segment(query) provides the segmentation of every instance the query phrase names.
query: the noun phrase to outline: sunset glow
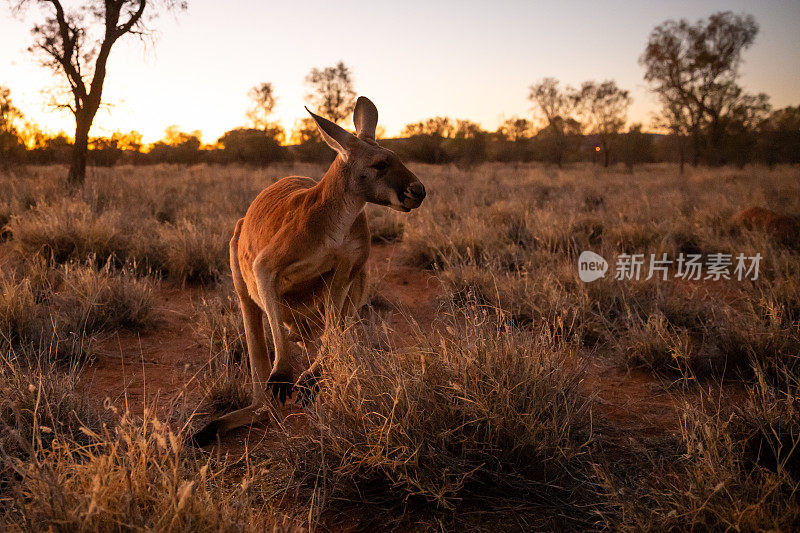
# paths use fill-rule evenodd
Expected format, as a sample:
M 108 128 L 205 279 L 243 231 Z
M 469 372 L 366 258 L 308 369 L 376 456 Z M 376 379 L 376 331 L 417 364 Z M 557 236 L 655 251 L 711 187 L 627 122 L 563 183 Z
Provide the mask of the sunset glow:
M 642 79 L 642 70 L 637 62 L 651 28 L 666 19 L 684 17 L 693 21 L 715 10 L 751 11 L 762 28 L 755 44 L 745 55 L 742 83 L 747 90 L 769 93 L 774 107 L 796 104 L 800 89 L 800 38 L 794 30 L 800 20 L 800 3 L 788 1 L 759 4 L 715 1 L 624 4 L 609 2 L 601 8 L 590 2 L 504 2 L 505 7 L 487 12 L 483 2 L 408 2 L 399 7 L 364 2 L 310 2 L 302 12 L 286 5 L 250 1 L 231 3 L 192 0 L 186 13 L 164 15 L 157 23 L 156 43 L 144 45 L 130 36 L 120 41 L 113 51 L 103 98 L 108 107 L 97 114 L 92 135 L 109 135 L 115 131 L 140 131 L 146 143 L 162 138 L 166 127 L 175 124 L 185 131 L 202 130 L 204 143 L 213 143 L 226 130 L 246 124 L 247 90 L 261 81 L 273 82 L 278 98 L 275 117 L 288 130 L 304 116 L 304 77 L 310 69 L 343 60 L 353 69 L 356 90 L 381 104 L 381 124 L 389 137 L 398 134 L 406 123 L 437 115 L 468 118 L 493 131 L 503 119 L 516 115 L 531 117 L 531 105 L 527 98 L 528 85 L 545 76 L 552 76 L 575 86 L 585 79 L 614 79 L 635 98 L 628 119 L 649 126 L 654 103 Z M 75 123 L 68 112 L 51 109 L 45 90 L 61 83 L 26 50 L 31 41 L 28 21 L 17 19 L 3 6 L 0 39 L 0 84 L 10 87 L 15 105 L 45 130 L 72 133 Z M 575 15 L 593 11 L 592 17 Z

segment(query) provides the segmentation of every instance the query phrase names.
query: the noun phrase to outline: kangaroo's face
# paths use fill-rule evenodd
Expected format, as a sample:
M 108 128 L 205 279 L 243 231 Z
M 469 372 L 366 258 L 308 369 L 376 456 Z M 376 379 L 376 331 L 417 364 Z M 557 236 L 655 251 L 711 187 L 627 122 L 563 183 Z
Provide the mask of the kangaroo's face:
M 357 137 L 337 125 L 312 113 L 312 116 L 317 123 L 327 144 L 337 151 L 345 162 L 343 166 L 347 176 L 346 186 L 348 191 L 358 196 L 366 202 L 390 207 L 398 211 L 407 212 L 420 206 L 426 195 L 425 188 L 418 178 L 403 164 L 394 152 L 379 146 L 375 140 L 375 129 L 377 125 L 378 113 L 373 103 L 363 96 L 358 98 L 354 113 Z
M 407 168 L 393 152 L 375 145 L 352 153 L 350 166 L 349 189 L 357 193 L 367 202 L 390 207 L 399 211 L 407 212 L 420 206 L 426 195 L 425 188 L 418 178 Z

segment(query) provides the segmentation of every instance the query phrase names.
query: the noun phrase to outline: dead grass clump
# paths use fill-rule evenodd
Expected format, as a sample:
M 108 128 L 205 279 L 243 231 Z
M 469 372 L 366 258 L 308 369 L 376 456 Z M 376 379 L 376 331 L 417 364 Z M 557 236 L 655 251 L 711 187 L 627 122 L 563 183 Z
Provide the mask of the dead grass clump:
M 796 376 L 800 376 L 800 321 L 791 309 L 785 303 L 763 294 L 758 300 L 744 302 L 742 311 L 734 311 L 728 308 L 708 320 L 709 337 L 716 339 L 714 347 L 732 361 L 741 360 L 754 363 L 765 370 L 769 376 L 775 375 L 775 370 L 785 368 Z
M 56 369 L 55 362 L 51 360 L 48 354 L 41 354 L 33 361 L 23 362 L 11 352 L 3 351 L 0 355 L 0 487 L 10 482 L 20 467 L 24 468 L 24 461 L 29 460 L 39 451 L 50 449 L 57 435 L 77 440 L 81 439 L 80 427 L 87 425 L 96 429 L 100 426 L 101 416 L 88 405 L 85 396 L 75 391 L 81 368 L 74 364 Z
M 677 287 L 662 283 L 651 285 L 639 281 L 615 293 L 608 292 L 598 302 L 599 318 L 605 319 L 609 337 L 630 366 L 643 366 L 671 376 L 752 378 L 754 363 L 770 372 L 777 366 L 797 372 L 800 368 L 796 357 L 800 348 L 800 323 L 794 311 L 796 284 L 791 283 L 782 290 L 776 286 L 760 295 L 749 288 L 744 288 L 727 295 L 710 293 L 702 287 Z M 602 283 L 592 285 L 593 292 L 602 287 Z
M 693 375 L 700 363 L 697 359 L 699 355 L 687 328 L 671 324 L 660 311 L 642 320 L 635 320 L 628 329 L 625 341 L 625 349 L 628 363 L 637 366 L 641 365 L 660 372 L 668 371 L 677 375 Z
M 203 299 L 196 307 L 197 319 L 196 330 L 207 347 L 212 354 L 227 353 L 236 361 L 242 361 L 246 355 L 246 342 L 241 312 L 237 295 L 230 283 L 223 283 L 217 289 L 213 295 Z
M 41 253 L 59 263 L 74 260 L 82 261 L 91 255 L 96 258 L 99 265 L 106 263 L 112 256 L 123 262 L 127 259 L 128 241 L 128 233 L 118 212 L 111 210 L 100 213 L 93 212 L 89 205 L 80 200 L 64 199 L 56 203 L 39 206 L 32 210 L 21 215 L 15 215 L 6 227 L 25 256 Z
M 798 235 L 800 231 L 800 218 L 783 215 L 762 207 L 755 206 L 740 212 L 731 218 L 730 223 L 733 227 L 741 227 L 749 230 L 768 234 L 779 244 L 799 250 Z
M 207 370 L 199 381 L 203 392 L 202 411 L 217 413 L 228 412 L 249 405 L 251 396 L 251 379 L 247 362 L 247 350 L 242 317 L 237 297 L 230 283 L 223 283 L 217 289 L 214 295 L 203 299 L 196 308 L 197 318 L 196 329 L 209 352 L 210 357 Z M 268 348 L 272 350 L 272 344 L 268 341 Z
M 40 311 L 29 280 L 18 281 L 12 278 L 0 280 L 0 333 L 5 344 L 10 345 L 17 344 L 24 340 L 33 338 L 38 332 L 40 325 Z
M 186 283 L 212 283 L 229 267 L 228 243 L 233 232 L 233 227 L 217 217 L 199 222 L 184 219 L 175 224 L 169 224 L 161 227 L 159 236 L 163 245 L 164 254 L 162 268 L 171 278 Z M 225 232 L 220 227 L 231 230 Z
M 90 423 L 77 393 L 69 387 L 70 381 L 50 375 L 41 379 L 13 375 L 7 380 L 8 364 L 0 368 L 1 410 L 0 486 L 4 489 L 0 504 L 0 527 L 16 530 L 45 530 L 53 527 L 67 531 L 96 531 L 143 530 L 170 531 L 293 531 L 298 529 L 291 521 L 280 516 L 265 503 L 260 483 L 265 473 L 239 469 L 232 464 L 199 458 L 183 449 L 181 434 L 146 412 L 143 420 L 126 413 L 119 416 L 110 405 L 106 423 Z M 51 421 L 51 413 L 61 418 Z
M 64 327 L 72 331 L 81 331 L 91 334 L 103 331 L 115 331 L 121 329 L 139 331 L 153 326 L 156 319 L 154 305 L 153 289 L 154 283 L 147 278 L 139 278 L 129 269 L 114 270 L 108 265 L 99 271 L 91 267 L 72 264 L 66 264 L 63 268 L 61 285 L 55 287 L 51 305 L 57 312 L 57 318 Z
M 13 276 L 0 280 L 0 343 L 4 349 L 12 349 L 35 355 L 39 352 L 58 354 L 57 360 L 71 360 L 87 354 L 93 337 L 97 334 L 121 329 L 142 330 L 155 325 L 153 282 L 146 278 L 138 278 L 128 269 L 116 270 L 107 265 L 99 271 L 90 265 L 69 263 L 55 269 L 42 268 L 45 262 L 34 260 Z
M 650 474 L 633 484 L 615 480 L 610 483 L 612 497 L 622 510 L 623 523 L 612 524 L 613 529 L 640 530 L 737 530 L 741 531 L 792 530 L 800 520 L 800 435 L 796 429 L 800 426 L 799 389 L 796 377 L 784 372 L 784 382 L 777 388 L 770 385 L 761 376 L 749 390 L 744 404 L 731 410 L 720 405 L 707 394 L 703 403 L 686 402 L 680 430 L 684 453 L 673 459 L 668 473 L 654 464 Z
M 513 326 L 546 333 L 559 340 L 581 342 L 587 311 L 587 300 L 578 293 L 566 289 L 562 281 L 551 273 L 533 275 L 528 272 L 510 273 L 467 265 L 458 265 L 442 272 L 440 276 L 447 290 L 447 300 L 461 310 L 481 308 L 509 321 Z
M 404 223 L 401 217 L 395 212 L 383 207 L 377 207 L 370 204 L 367 207 L 367 216 L 372 242 L 389 243 L 399 241 L 403 237 Z
M 580 373 L 569 369 L 565 353 L 542 336 L 521 333 L 477 308 L 463 318 L 466 327 L 452 326 L 454 339 L 403 353 L 390 353 L 369 348 L 372 343 L 356 343 L 345 334 L 328 347 L 319 398 L 309 415 L 312 430 L 287 435 L 284 450 L 289 465 L 294 465 L 294 480 L 322 492 L 315 497 L 329 503 L 342 500 L 362 502 L 388 514 L 371 514 L 365 519 L 398 524 L 432 514 L 465 510 L 476 504 L 484 512 L 510 508 L 531 509 L 558 508 L 560 517 L 574 524 L 589 524 L 596 493 L 589 474 L 590 403 L 578 388 Z
M 206 370 L 199 380 L 199 385 L 202 391 L 202 401 L 197 412 L 208 413 L 218 415 L 230 412 L 250 405 L 252 398 L 252 383 L 248 363 L 241 359 L 235 359 L 232 353 L 224 349 L 212 355 Z

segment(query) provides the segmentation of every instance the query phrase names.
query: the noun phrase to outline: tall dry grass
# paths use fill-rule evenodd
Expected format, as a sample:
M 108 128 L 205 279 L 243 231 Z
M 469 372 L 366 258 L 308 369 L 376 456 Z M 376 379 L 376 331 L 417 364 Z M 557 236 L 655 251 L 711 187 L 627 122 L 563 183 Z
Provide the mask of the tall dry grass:
M 478 301 L 502 310 L 520 324 L 549 324 L 561 331 L 563 340 L 577 340 L 587 347 L 614 351 L 631 366 L 644 366 L 676 376 L 689 371 L 696 375 L 751 374 L 751 362 L 770 368 L 778 362 L 795 369 L 800 342 L 800 315 L 798 305 L 800 270 L 797 251 L 767 233 L 746 230 L 730 221 L 734 214 L 756 204 L 790 214 L 800 212 L 800 188 L 797 168 L 690 169 L 684 177 L 665 166 L 643 167 L 633 173 L 584 167 L 562 170 L 538 166 L 485 165 L 466 174 L 453 167 L 426 167 L 418 171 L 429 191 L 426 207 L 405 218 L 401 249 L 407 263 L 439 272 L 448 289 L 448 299 L 458 302 Z M 666 254 L 674 260 L 681 253 L 762 254 L 759 281 L 645 282 L 648 273 L 645 265 L 640 282 L 614 280 L 614 260 L 619 253 Z M 611 262 L 607 277 L 587 285 L 577 277 L 577 256 L 584 250 L 592 250 Z
M 451 334 L 437 342 L 426 343 L 421 335 L 418 346 L 400 351 L 381 349 L 380 328 L 355 326 L 329 338 L 324 355 L 324 371 L 317 400 L 308 413 L 309 430 L 297 432 L 288 420 L 278 441 L 281 461 L 291 466 L 288 489 L 300 489 L 299 496 L 312 499 L 318 513 L 351 508 L 354 503 L 367 507 L 359 521 L 359 529 L 388 523 L 401 528 L 414 524 L 448 523 L 452 528 L 463 521 L 462 513 L 502 524 L 509 509 L 544 527 L 590 527 L 603 506 L 599 487 L 593 475 L 591 400 L 580 389 L 581 372 L 571 351 L 558 347 L 550 336 L 517 330 L 507 320 L 497 320 L 477 307 L 469 313 L 459 314 L 449 324 Z
M 690 169 L 684 177 L 668 166 L 643 167 L 633 173 L 582 166 L 560 170 L 540 166 L 489 164 L 470 169 L 413 165 L 429 193 L 423 208 L 407 215 L 369 207 L 375 243 L 396 245 L 407 264 L 432 270 L 443 283 L 441 335 L 418 332 L 394 350 L 380 313 L 367 312 L 368 320 L 327 336 L 319 395 L 311 408 L 265 429 L 266 447 L 254 445 L 244 457 L 186 450 L 182 440 L 195 412 L 222 412 L 247 404 L 250 389 L 240 315 L 228 280 L 227 243 L 236 221 L 261 189 L 284 174 L 322 176 L 319 165 L 282 165 L 262 169 L 212 166 L 91 169 L 85 188 L 77 193 L 64 187 L 61 168 L 32 168 L 0 176 L 7 195 L 0 204 L 2 285 L 0 300 L 0 526 L 20 530 L 191 530 L 336 529 L 527 529 L 790 529 L 798 523 L 796 430 L 800 339 L 800 263 L 796 249 L 766 233 L 731 224 L 733 214 L 757 204 L 791 215 L 800 212 L 800 182 L 797 168 Z M 142 418 L 117 411 L 80 392 L 80 371 L 95 337 L 122 329 L 158 332 L 157 301 L 160 284 L 207 286 L 192 321 L 209 357 L 199 385 L 159 419 L 150 408 Z M 680 434 L 655 440 L 651 448 L 605 442 L 606 433 L 594 431 L 597 408 L 581 379 L 583 364 L 590 357 L 608 365 L 648 368 L 682 385 L 667 388 L 670 394 L 688 396 L 678 413 Z M 588 248 L 611 260 L 619 253 L 761 253 L 762 277 L 754 282 L 615 281 L 610 276 L 587 285 L 577 278 L 577 255 Z M 726 391 L 733 380 L 747 392 L 737 405 Z
M 78 367 L 57 373 L 43 361 L 36 367 L 24 367 L 17 360 L 2 358 L 0 369 L 0 463 L 0 523 L 4 530 L 37 531 L 45 530 L 74 531 L 293 531 L 302 529 L 267 501 L 259 486 L 262 470 L 250 470 L 250 463 L 243 469 L 233 460 L 218 460 L 184 451 L 181 427 L 167 425 L 146 409 L 144 417 L 135 417 L 110 405 L 104 409 L 93 404 L 77 391 Z

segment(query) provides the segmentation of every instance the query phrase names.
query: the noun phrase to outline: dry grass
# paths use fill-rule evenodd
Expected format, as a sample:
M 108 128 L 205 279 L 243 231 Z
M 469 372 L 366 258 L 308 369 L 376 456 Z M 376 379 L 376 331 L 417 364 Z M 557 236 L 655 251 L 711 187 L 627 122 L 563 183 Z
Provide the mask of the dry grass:
M 755 167 L 738 171 L 694 169 L 682 178 L 667 167 L 644 168 L 635 174 L 590 169 L 558 170 L 532 166 L 522 170 L 502 165 L 488 165 L 468 174 L 451 167 L 427 167 L 421 174 L 430 193 L 425 208 L 408 216 L 401 245 L 407 263 L 439 271 L 454 301 L 465 303 L 473 300 L 504 310 L 518 325 L 545 325 L 563 330 L 563 340 L 579 339 L 585 346 L 616 350 L 631 366 L 646 366 L 660 372 L 719 376 L 727 372 L 748 374 L 753 360 L 767 368 L 779 361 L 794 369 L 800 347 L 800 316 L 798 304 L 800 262 L 794 249 L 772 239 L 768 234 L 744 230 L 730 220 L 734 214 L 752 205 L 765 204 L 786 213 L 800 213 L 800 191 L 796 169 L 784 168 L 771 172 Z M 619 253 L 666 254 L 673 260 L 681 253 L 762 254 L 760 280 L 753 282 L 615 281 L 613 260 Z M 587 285 L 577 278 L 576 259 L 582 250 L 593 250 L 611 262 L 607 277 Z M 641 280 L 649 275 L 645 266 Z
M 422 209 L 406 215 L 370 207 L 374 243 L 394 242 L 408 264 L 433 270 L 444 286 L 441 307 L 451 311 L 442 335 L 417 333 L 393 350 L 380 314 L 327 337 L 323 380 L 317 402 L 303 414 L 267 429 L 270 446 L 237 459 L 183 449 L 183 435 L 197 404 L 177 405 L 159 421 L 149 410 L 143 418 L 101 407 L 76 391 L 82 362 L 96 336 L 119 330 L 158 331 L 153 297 L 160 284 L 205 284 L 206 298 L 198 303 L 194 329 L 208 350 L 199 411 L 223 412 L 248 403 L 250 393 L 241 318 L 227 275 L 227 243 L 235 223 L 257 192 L 281 175 L 322 175 L 321 166 L 287 165 L 258 169 L 206 166 L 93 169 L 82 192 L 69 192 L 57 178 L 64 169 L 32 168 L 0 178 L 8 193 L 0 205 L 0 222 L 4 222 L 0 308 L 0 526 L 11 530 L 249 530 L 334 527 L 419 529 L 790 529 L 798 523 L 797 408 L 800 341 L 800 265 L 796 248 L 766 233 L 731 223 L 734 214 L 756 204 L 787 214 L 800 214 L 800 182 L 797 168 L 691 169 L 682 178 L 669 166 L 642 167 L 633 174 L 584 166 L 559 170 L 540 166 L 491 164 L 464 171 L 454 167 L 414 166 L 430 194 Z M 663 437 L 649 448 L 608 442 L 591 428 L 598 412 L 581 379 L 585 357 L 596 357 L 602 364 L 648 369 L 675 382 L 669 394 L 686 394 L 677 438 Z M 578 280 L 577 255 L 588 248 L 612 261 L 620 253 L 761 253 L 761 278 L 754 282 L 615 281 L 612 274 L 590 284 Z M 618 452 L 633 458 L 617 465 Z
M 289 430 L 282 436 L 284 461 L 291 465 L 292 480 L 312 493 L 320 512 L 354 502 L 371 507 L 358 527 L 390 523 L 400 526 L 437 519 L 459 524 L 461 512 L 500 517 L 512 507 L 542 524 L 586 527 L 594 521 L 593 512 L 601 506 L 590 463 L 591 403 L 579 390 L 580 373 L 570 362 L 572 354 L 556 346 L 549 337 L 517 331 L 507 321 L 493 321 L 488 314 L 477 308 L 451 322 L 452 338 L 400 352 L 382 350 L 376 332 L 349 331 L 329 339 L 319 397 L 309 415 L 310 430 L 298 433 Z M 549 522 L 541 519 L 547 512 L 555 514 Z
M 142 331 L 153 327 L 155 323 L 153 288 L 155 283 L 147 278 L 137 277 L 131 268 L 115 269 L 108 264 L 99 270 L 90 264 L 68 263 L 51 269 L 43 259 L 35 257 L 22 265 L 11 276 L 0 278 L 0 346 L 28 354 L 35 359 L 39 353 L 59 354 L 53 359 L 68 362 L 89 353 L 92 340 L 99 334 L 121 330 Z
M 759 371 L 759 379 L 748 391 L 742 404 L 731 407 L 721 403 L 717 394 L 707 393 L 701 402 L 687 402 L 684 406 L 681 428 L 681 448 L 677 454 L 668 458 L 676 462 L 669 466 L 666 459 L 655 459 L 652 471 L 636 483 L 606 477 L 610 495 L 620 510 L 618 518 L 610 525 L 613 529 L 640 530 L 688 530 L 787 531 L 795 529 L 800 519 L 800 429 L 800 389 L 797 377 L 786 372 L 782 373 L 783 382 L 777 386 L 770 385 Z
M 137 418 L 111 407 L 100 413 L 75 391 L 77 372 L 75 368 L 65 373 L 56 373 L 41 366 L 27 370 L 14 361 L 3 359 L 0 368 L 0 451 L 0 521 L 5 529 L 36 531 L 53 528 L 64 531 L 116 531 L 125 530 L 190 531 L 293 531 L 299 528 L 266 503 L 258 485 L 259 472 L 244 471 L 234 463 L 222 462 L 189 453 L 183 448 L 183 435 L 146 411 L 144 418 Z

